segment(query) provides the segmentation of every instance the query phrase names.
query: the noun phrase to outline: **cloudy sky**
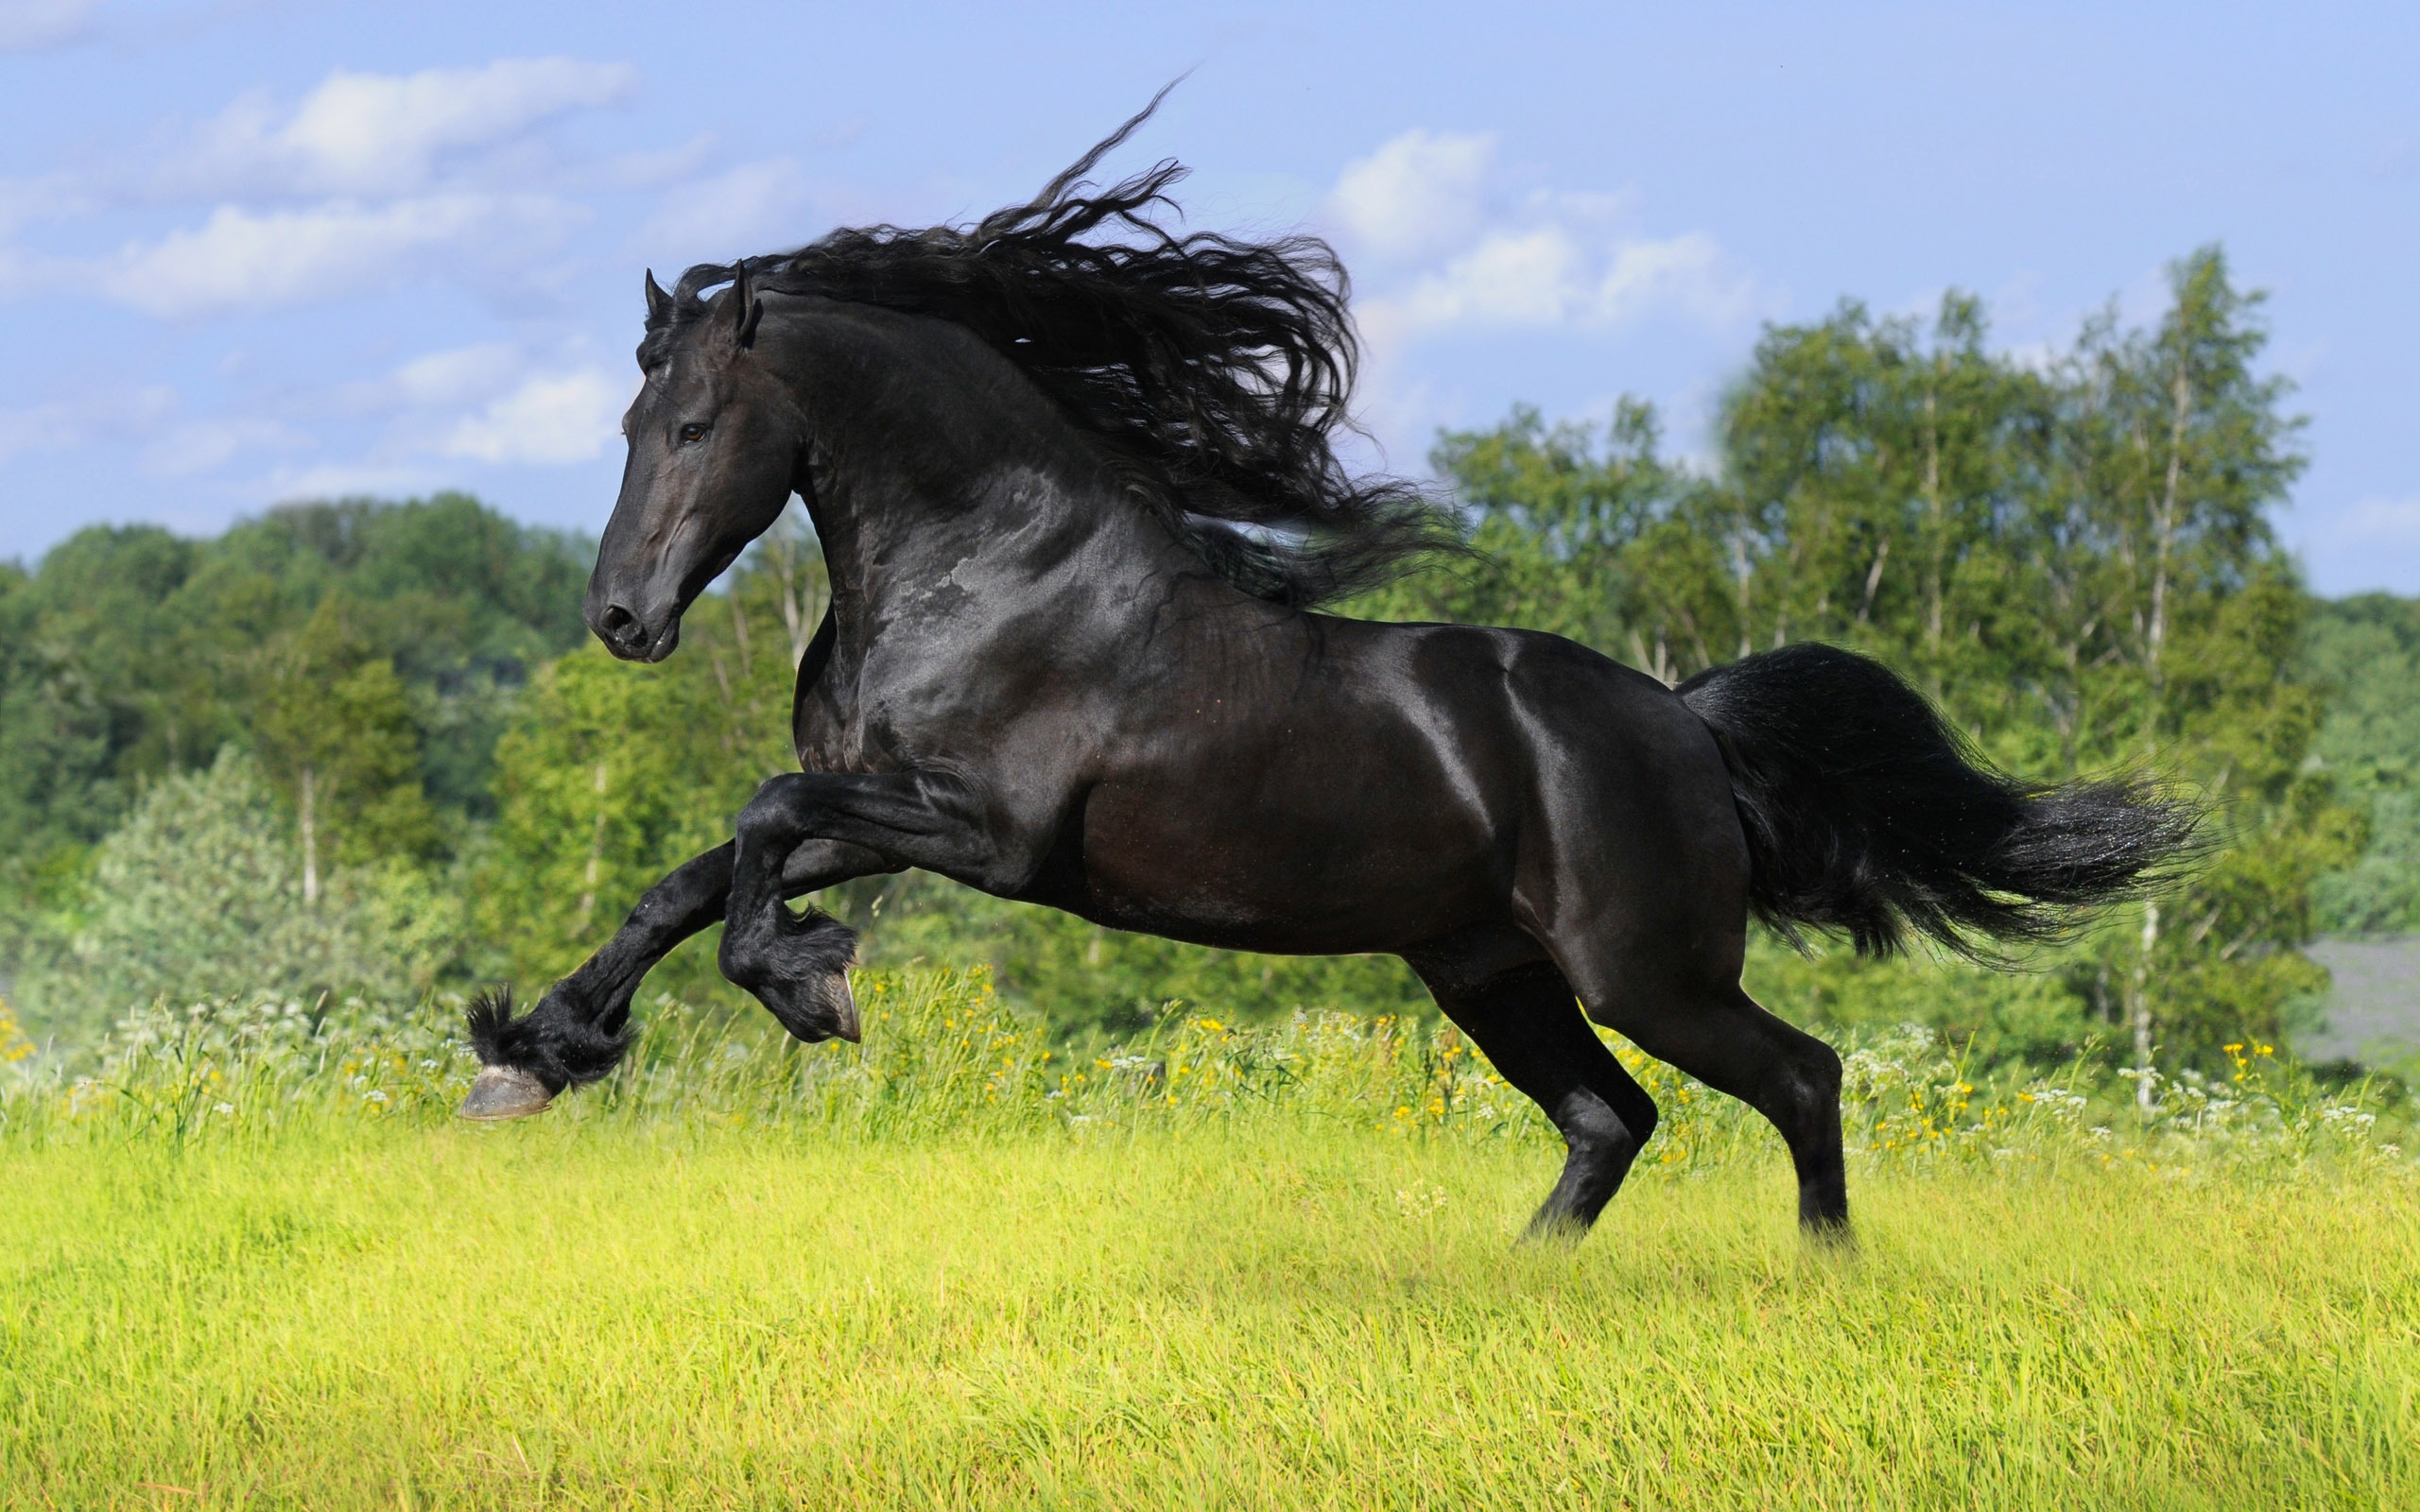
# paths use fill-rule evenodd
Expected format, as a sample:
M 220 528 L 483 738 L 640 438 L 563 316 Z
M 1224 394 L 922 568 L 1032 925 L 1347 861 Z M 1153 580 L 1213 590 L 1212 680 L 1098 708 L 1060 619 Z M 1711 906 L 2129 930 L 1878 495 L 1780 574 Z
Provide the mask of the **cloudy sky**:
M 1185 203 L 1199 226 L 1319 229 L 1347 254 L 1373 357 L 1360 404 L 1393 466 L 1416 471 L 1438 425 L 1486 423 L 1525 400 L 1559 416 L 1602 417 L 1624 391 L 1654 399 L 1678 450 L 1698 452 L 1712 404 L 1767 321 L 1817 318 L 1847 295 L 1885 311 L 1927 311 L 1948 285 L 1983 294 L 2006 345 L 2063 346 L 2093 310 L 2153 317 L 2166 261 L 2215 240 L 2271 299 L 2272 368 L 2297 382 L 2312 465 L 2279 524 L 2325 592 L 2420 583 L 2420 8 L 2166 6 L 1310 5 L 724 5 L 310 4 L 298 0 L 0 0 L 0 556 L 28 559 L 85 523 L 148 519 L 198 533 L 288 497 L 465 488 L 526 520 L 598 529 L 619 475 L 615 419 L 634 386 L 642 270 L 797 245 L 836 224 L 965 218 L 1026 195 L 1178 72 L 1196 71 L 1114 168 L 1176 154 L 1198 169 Z

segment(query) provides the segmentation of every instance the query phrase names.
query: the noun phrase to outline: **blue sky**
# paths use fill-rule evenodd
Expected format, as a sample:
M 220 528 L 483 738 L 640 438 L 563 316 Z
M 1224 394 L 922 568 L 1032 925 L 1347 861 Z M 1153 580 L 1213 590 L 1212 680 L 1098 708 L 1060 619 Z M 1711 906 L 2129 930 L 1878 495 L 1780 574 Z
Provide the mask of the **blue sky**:
M 640 270 L 795 245 L 838 223 L 964 218 L 1027 195 L 1173 75 L 1197 70 L 1115 167 L 1174 154 L 1197 168 L 1185 201 L 1196 225 L 1321 230 L 1347 254 L 1373 352 L 1360 403 L 1392 464 L 1417 470 L 1437 426 L 1485 423 L 1523 400 L 1559 416 L 1601 419 L 1623 391 L 1654 399 L 1679 451 L 1698 452 L 1714 401 L 1767 321 L 1817 318 L 1847 295 L 1885 311 L 1927 311 L 1948 285 L 1981 293 L 2004 345 L 2050 350 L 2110 301 L 2135 321 L 2156 315 L 2166 261 L 2218 240 L 2245 284 L 2270 290 L 2271 368 L 2295 381 L 2312 464 L 2278 524 L 2323 592 L 2420 588 L 2420 8 L 2164 6 L 1141 6 L 361 4 L 0 0 L 0 556 L 30 559 L 85 523 L 148 519 L 200 533 L 287 497 L 467 488 L 521 519 L 596 530 L 620 469 L 614 419 L 634 385 Z

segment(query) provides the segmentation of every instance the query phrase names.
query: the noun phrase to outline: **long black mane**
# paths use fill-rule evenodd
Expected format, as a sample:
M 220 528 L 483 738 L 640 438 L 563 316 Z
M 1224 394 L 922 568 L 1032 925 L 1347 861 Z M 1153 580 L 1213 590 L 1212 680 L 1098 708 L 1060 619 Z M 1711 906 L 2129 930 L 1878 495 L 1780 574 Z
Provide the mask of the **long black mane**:
M 995 212 L 971 226 L 843 228 L 792 252 L 690 267 L 680 279 L 668 318 L 651 328 L 639 355 L 648 365 L 705 305 L 700 292 L 734 279 L 744 266 L 757 291 L 842 299 L 945 318 L 974 330 L 1046 390 L 1115 460 L 1134 492 L 1223 577 L 1262 599 L 1307 607 L 1374 585 L 1453 541 L 1448 519 L 1415 485 L 1393 477 L 1352 477 L 1335 454 L 1358 360 L 1345 269 L 1325 241 L 1299 233 L 1258 242 L 1201 231 L 1180 235 L 1161 224 L 1159 212 L 1182 215 L 1168 192 L 1188 171 L 1171 159 L 1101 190 L 1083 178 L 1157 109 L 1158 97 L 1026 202 Z

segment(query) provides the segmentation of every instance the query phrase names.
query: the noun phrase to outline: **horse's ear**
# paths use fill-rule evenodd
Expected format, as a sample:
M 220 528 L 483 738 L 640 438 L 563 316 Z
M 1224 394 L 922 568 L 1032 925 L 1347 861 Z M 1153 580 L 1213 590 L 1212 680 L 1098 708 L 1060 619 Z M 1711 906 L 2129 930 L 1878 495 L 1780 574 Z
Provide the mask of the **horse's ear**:
M 647 305 L 646 328 L 650 331 L 662 328 L 671 318 L 674 307 L 674 299 L 658 284 L 650 269 L 647 271 L 645 284 Z
M 736 346 L 743 350 L 752 347 L 763 311 L 762 301 L 754 293 L 748 265 L 743 261 L 738 265 L 728 298 L 734 310 L 734 334 Z

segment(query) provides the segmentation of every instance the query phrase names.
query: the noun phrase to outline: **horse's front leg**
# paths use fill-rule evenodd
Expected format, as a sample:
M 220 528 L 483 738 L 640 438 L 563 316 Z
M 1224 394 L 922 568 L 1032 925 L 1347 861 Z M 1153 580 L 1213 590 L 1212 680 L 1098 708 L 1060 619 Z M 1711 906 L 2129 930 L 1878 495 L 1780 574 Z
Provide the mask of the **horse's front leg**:
M 612 939 L 573 972 L 554 984 L 528 1013 L 514 1017 L 509 992 L 483 993 L 469 1009 L 469 1040 L 483 1067 L 459 1111 L 466 1118 L 490 1122 L 537 1113 L 565 1088 L 603 1078 L 630 1048 L 630 1005 L 646 974 L 679 944 L 725 917 L 730 893 L 735 846 L 727 842 L 686 862 L 648 890 Z M 786 896 L 797 897 L 862 875 L 899 869 L 883 857 L 854 846 L 810 842 L 783 858 L 778 885 Z
M 855 933 L 818 910 L 794 916 L 785 904 L 784 859 L 804 846 L 835 843 L 880 852 L 898 866 L 916 866 L 965 877 L 994 848 L 975 819 L 976 807 L 955 782 L 913 773 L 862 774 L 801 773 L 768 780 L 739 816 L 719 964 L 726 977 L 752 992 L 791 1034 L 807 1042 L 858 1037 L 857 1012 L 846 971 L 855 960 Z

